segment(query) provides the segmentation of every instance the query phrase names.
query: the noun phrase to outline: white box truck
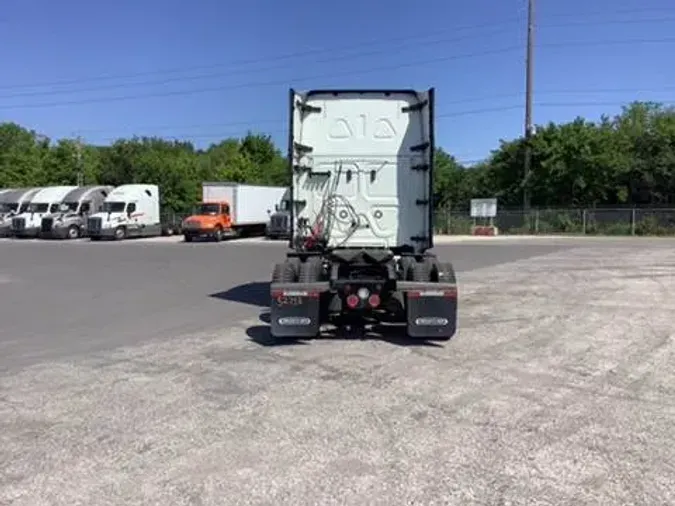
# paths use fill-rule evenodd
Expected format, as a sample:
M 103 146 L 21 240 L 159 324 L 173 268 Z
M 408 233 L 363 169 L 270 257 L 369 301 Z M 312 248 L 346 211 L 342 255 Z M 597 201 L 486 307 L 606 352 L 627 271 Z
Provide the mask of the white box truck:
M 251 235 L 264 235 L 270 215 L 283 195 L 287 188 L 281 187 L 242 184 L 231 182 L 203 182 L 202 187 L 202 201 L 198 206 L 196 212 L 184 220 L 182 224 L 182 231 L 186 242 L 190 242 L 196 237 L 209 237 L 219 241 L 226 237 L 237 237 Z
M 433 246 L 432 186 L 434 163 L 434 90 L 319 90 L 304 92 L 290 91 L 290 120 L 289 165 L 292 171 L 291 198 L 291 237 L 285 261 L 274 265 L 270 288 L 271 338 L 314 338 L 325 323 L 362 329 L 368 324 L 396 323 L 404 325 L 409 338 L 425 340 L 448 340 L 455 334 L 457 321 L 457 285 L 452 264 L 438 259 L 430 250 Z
M 87 233 L 91 240 L 97 241 L 103 238 L 119 240 L 134 237 L 152 237 L 162 235 L 162 226 L 160 218 L 160 205 L 159 186 L 150 184 L 129 184 L 115 187 L 108 195 L 103 202 L 102 211 L 92 214 L 87 221 Z
M 52 186 L 43 188 L 34 195 L 26 211 L 12 218 L 12 234 L 16 237 L 38 237 L 41 225 L 42 217 L 51 216 L 58 212 L 60 206 L 68 194 L 78 186 Z
M 9 237 L 12 233 L 12 219 L 13 217 L 26 212 L 33 196 L 43 189 L 42 187 L 36 187 L 34 188 L 19 188 L 4 192 L 0 196 L 0 237 Z

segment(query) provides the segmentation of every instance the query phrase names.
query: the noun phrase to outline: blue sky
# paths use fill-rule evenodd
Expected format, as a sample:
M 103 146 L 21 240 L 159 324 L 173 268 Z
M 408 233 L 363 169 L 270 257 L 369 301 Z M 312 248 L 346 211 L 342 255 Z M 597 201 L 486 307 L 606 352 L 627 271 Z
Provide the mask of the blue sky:
M 526 0 L 433 0 L 417 4 L 382 0 L 343 0 L 339 2 L 311 2 L 306 0 L 227 2 L 223 0 L 120 0 L 113 2 L 74 0 L 4 0 L 0 16 L 0 121 L 14 121 L 55 139 L 79 135 L 89 142 L 102 143 L 133 134 L 185 138 L 200 146 L 252 130 L 271 134 L 280 147 L 286 146 L 287 88 L 348 87 L 437 88 L 437 144 L 465 162 L 483 159 L 501 140 L 517 137 L 523 132 Z M 622 104 L 636 99 L 675 102 L 675 68 L 672 57 L 675 46 L 675 4 L 667 0 L 568 0 L 564 2 L 538 1 L 536 16 L 535 85 L 535 123 L 571 121 L 577 114 L 592 119 L 619 112 Z

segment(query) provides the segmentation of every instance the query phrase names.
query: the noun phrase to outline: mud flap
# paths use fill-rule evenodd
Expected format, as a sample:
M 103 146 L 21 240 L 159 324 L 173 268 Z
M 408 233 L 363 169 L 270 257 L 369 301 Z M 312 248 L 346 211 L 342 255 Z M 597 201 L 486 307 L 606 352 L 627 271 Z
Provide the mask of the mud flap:
M 407 333 L 409 337 L 432 340 L 448 340 L 455 335 L 457 327 L 457 284 L 451 283 L 399 282 L 397 288 L 405 294 L 405 300 L 407 324 Z
M 298 338 L 309 338 L 316 337 L 320 331 L 320 308 L 321 294 L 329 289 L 328 283 L 273 283 L 270 287 L 271 296 L 270 307 L 270 332 L 273 337 Z

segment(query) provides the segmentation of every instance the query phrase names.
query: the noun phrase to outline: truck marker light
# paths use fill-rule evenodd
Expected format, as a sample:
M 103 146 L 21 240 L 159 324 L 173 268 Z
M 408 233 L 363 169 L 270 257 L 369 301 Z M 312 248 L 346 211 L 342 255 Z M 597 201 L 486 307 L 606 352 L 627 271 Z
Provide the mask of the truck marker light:
M 348 306 L 352 309 L 356 308 L 359 305 L 360 301 L 359 297 L 356 295 L 352 294 L 347 297 L 346 302 Z

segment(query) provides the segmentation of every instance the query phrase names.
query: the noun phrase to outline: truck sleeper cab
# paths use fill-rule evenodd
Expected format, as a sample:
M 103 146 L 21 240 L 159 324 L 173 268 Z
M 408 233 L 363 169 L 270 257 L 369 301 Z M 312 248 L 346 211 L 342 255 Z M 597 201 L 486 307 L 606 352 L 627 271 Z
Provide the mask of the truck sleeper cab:
M 12 234 L 16 237 L 30 238 L 35 238 L 39 236 L 42 218 L 57 213 L 60 206 L 64 198 L 77 186 L 53 186 L 51 187 L 46 187 L 35 193 L 26 211 L 12 218 Z
M 0 237 L 8 237 L 12 235 L 12 221 L 13 217 L 26 212 L 30 203 L 31 198 L 43 188 L 38 187 L 36 188 L 22 188 L 10 190 L 0 194 Z
M 97 185 L 79 187 L 68 194 L 59 208 L 57 213 L 51 216 L 43 217 L 41 223 L 40 237 L 44 239 L 75 239 L 87 236 L 87 222 L 89 215 L 101 210 L 104 200 L 113 188 L 112 186 L 104 186 Z
M 87 221 L 87 234 L 91 240 L 97 241 L 103 238 L 119 240 L 134 237 L 152 237 L 162 235 L 162 226 L 160 218 L 159 189 L 157 185 L 145 184 L 129 184 L 114 188 L 103 201 L 102 209 L 89 217 Z
M 446 341 L 455 334 L 457 322 L 457 285 L 452 263 L 440 261 L 430 250 L 433 246 L 432 186 L 434 162 L 434 89 L 426 91 L 402 90 L 318 90 L 301 93 L 290 90 L 290 117 L 289 168 L 291 172 L 291 237 L 286 260 L 274 266 L 270 288 L 270 338 L 314 338 L 325 324 L 362 328 L 371 324 L 402 323 L 409 338 Z

